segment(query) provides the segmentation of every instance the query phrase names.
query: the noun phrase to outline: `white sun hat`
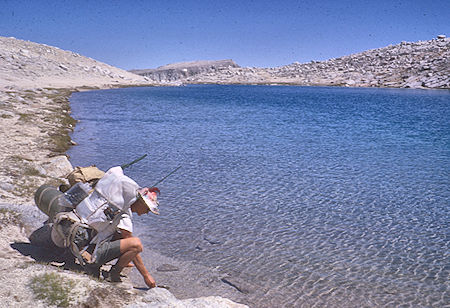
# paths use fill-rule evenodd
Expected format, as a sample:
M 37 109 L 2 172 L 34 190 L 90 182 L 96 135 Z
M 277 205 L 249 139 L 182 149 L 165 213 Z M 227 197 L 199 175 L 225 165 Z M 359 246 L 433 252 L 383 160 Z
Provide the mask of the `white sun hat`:
M 159 203 L 157 199 L 157 193 L 159 193 L 160 192 L 158 188 L 154 187 L 149 188 L 145 187 L 144 188 L 140 188 L 137 190 L 138 196 L 138 198 L 142 200 L 148 207 L 151 212 L 157 215 L 159 215 L 159 208 L 158 210 Z

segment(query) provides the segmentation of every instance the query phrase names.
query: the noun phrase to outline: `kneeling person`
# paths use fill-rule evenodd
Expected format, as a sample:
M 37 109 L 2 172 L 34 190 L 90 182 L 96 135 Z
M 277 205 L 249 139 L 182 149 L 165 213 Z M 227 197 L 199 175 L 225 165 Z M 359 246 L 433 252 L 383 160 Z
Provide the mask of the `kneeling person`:
M 133 262 L 137 270 L 139 271 L 148 287 L 152 288 L 156 287 L 155 281 L 146 268 L 140 255 L 143 249 L 142 243 L 139 238 L 132 235 L 133 229 L 132 221 L 131 217 L 133 212 L 139 215 L 146 214 L 151 211 L 156 214 L 159 214 L 157 207 L 156 194 L 157 188 L 150 189 L 148 188 L 138 189 L 138 195 L 135 202 L 131 204 L 127 212 L 122 214 L 118 223 L 114 229 L 111 228 L 111 224 L 108 222 L 97 223 L 92 225 L 97 231 L 102 230 L 103 235 L 108 228 L 111 234 L 99 243 L 93 253 L 93 259 L 94 263 L 91 266 L 98 269 L 104 264 L 117 258 L 119 259 L 109 272 L 109 278 L 111 282 L 120 282 L 120 274 L 124 267 Z

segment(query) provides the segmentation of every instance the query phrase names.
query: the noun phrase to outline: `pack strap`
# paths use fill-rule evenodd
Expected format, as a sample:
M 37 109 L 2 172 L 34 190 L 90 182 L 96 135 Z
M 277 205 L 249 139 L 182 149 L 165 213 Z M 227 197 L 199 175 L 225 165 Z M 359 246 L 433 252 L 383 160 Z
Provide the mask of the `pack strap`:
M 72 253 L 78 260 L 81 266 L 85 269 L 86 263 L 78 247 L 74 242 L 75 235 L 80 227 L 85 227 L 89 228 L 89 226 L 81 222 L 79 218 L 72 212 L 68 212 L 66 213 L 62 213 L 58 215 L 56 220 L 55 225 L 60 223 L 63 220 L 68 220 L 72 222 L 72 225 L 66 235 L 56 227 L 55 229 L 58 234 L 63 238 L 64 242 L 64 247 L 69 248 Z
M 74 256 L 77 258 L 81 266 L 84 268 L 86 267 L 86 263 L 84 259 L 81 255 L 80 251 L 77 245 L 72 241 L 70 246 L 69 248 Z
M 40 204 L 43 196 L 45 194 L 43 193 L 50 189 L 52 189 L 52 187 L 47 187 L 45 188 L 44 188 L 39 196 L 39 198 L 37 202 L 37 204 Z

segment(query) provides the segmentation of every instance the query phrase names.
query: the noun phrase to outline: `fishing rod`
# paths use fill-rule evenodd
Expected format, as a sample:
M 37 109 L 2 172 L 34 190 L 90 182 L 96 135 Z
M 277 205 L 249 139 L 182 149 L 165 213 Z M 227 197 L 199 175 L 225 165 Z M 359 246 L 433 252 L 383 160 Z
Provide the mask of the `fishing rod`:
M 132 161 L 132 162 L 121 165 L 122 170 L 123 169 L 127 168 L 143 159 L 148 155 L 146 154 L 144 154 L 144 155 Z
M 122 170 L 123 169 L 127 168 L 143 159 L 148 155 L 146 154 L 144 154 L 144 155 L 136 159 L 129 163 L 121 165 Z M 161 179 L 156 182 L 153 186 L 149 186 L 152 187 L 157 187 L 155 186 L 162 182 L 175 172 L 182 167 L 181 165 L 177 167 L 168 174 Z
M 181 165 L 179 166 L 173 170 L 168 174 L 158 181 L 152 186 L 149 187 L 157 187 L 155 186 L 162 182 L 166 179 L 171 175 L 176 172 L 176 171 L 182 167 Z

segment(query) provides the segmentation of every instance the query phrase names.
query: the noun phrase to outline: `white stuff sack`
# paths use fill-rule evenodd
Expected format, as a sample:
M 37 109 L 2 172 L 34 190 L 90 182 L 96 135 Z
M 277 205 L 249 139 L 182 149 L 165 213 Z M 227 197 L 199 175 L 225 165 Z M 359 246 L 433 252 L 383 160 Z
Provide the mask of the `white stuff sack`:
M 139 186 L 135 181 L 128 177 L 124 175 L 121 167 L 117 166 L 112 168 L 108 170 L 104 176 L 99 180 L 94 189 L 112 205 L 123 211 L 127 211 L 130 206 L 136 201 L 137 195 L 137 190 Z
M 77 205 L 76 210 L 82 221 L 82 222 L 92 226 L 98 223 L 104 222 L 108 220 L 104 212 L 110 205 L 125 213 L 136 200 L 137 196 L 137 190 L 139 187 L 137 183 L 123 174 L 123 169 L 119 166 L 109 169 L 103 177 L 97 183 L 94 191 L 90 195 Z

